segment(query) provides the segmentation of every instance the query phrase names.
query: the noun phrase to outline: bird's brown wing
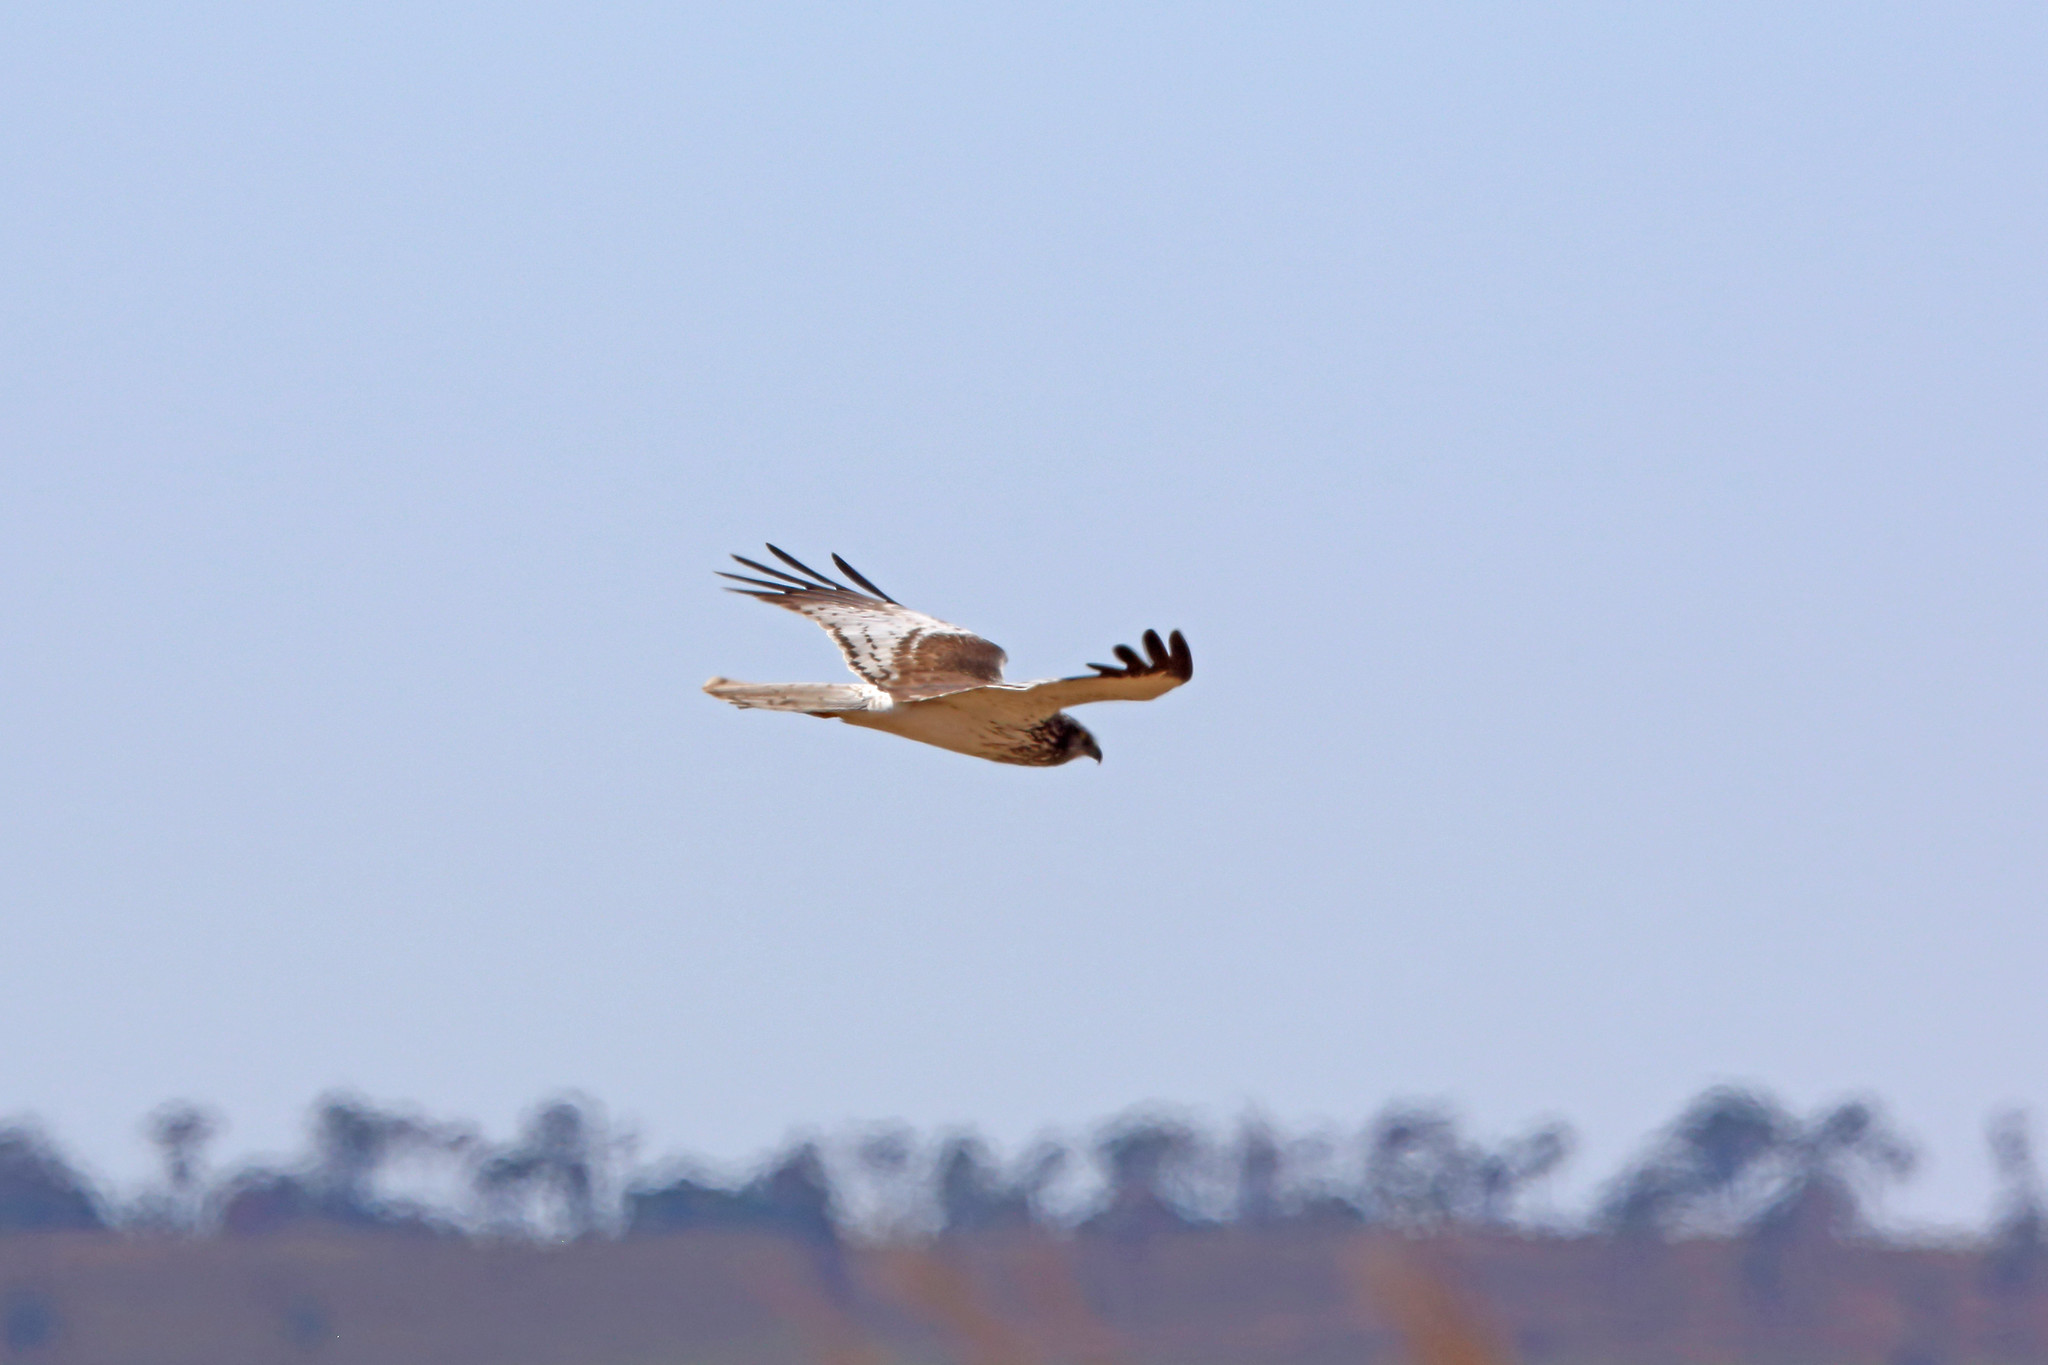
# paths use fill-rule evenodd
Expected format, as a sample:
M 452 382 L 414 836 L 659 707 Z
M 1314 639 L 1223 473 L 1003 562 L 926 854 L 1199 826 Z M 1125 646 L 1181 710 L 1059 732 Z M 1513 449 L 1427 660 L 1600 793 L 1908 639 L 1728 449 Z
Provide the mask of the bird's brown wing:
M 732 558 L 767 578 L 721 573 L 749 587 L 731 589 L 802 614 L 819 624 L 838 644 L 851 670 L 898 701 L 920 700 L 1001 682 L 1005 654 L 999 646 L 967 630 L 900 605 L 835 554 L 832 562 L 860 587 L 854 588 L 821 575 L 771 544 L 766 548 L 794 573 L 736 555 Z

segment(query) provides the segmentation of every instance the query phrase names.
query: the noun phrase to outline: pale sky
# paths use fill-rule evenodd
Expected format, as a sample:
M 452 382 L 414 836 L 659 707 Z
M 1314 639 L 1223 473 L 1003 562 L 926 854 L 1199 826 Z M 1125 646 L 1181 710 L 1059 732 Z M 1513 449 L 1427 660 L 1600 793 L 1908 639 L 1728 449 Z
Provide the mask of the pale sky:
M 497 1126 L 562 1086 L 597 1094 L 657 1152 L 743 1157 L 806 1125 L 975 1122 L 1006 1143 L 1146 1102 L 1357 1124 L 1392 1097 L 1443 1097 L 1491 1136 L 1558 1114 L 1585 1136 L 1574 1178 L 1596 1182 L 1707 1083 L 1753 1081 L 1801 1108 L 1871 1092 L 1929 1154 L 1899 1216 L 1977 1223 L 1988 1207 L 1985 1117 L 2015 1103 L 2048 1120 L 2048 838 L 2048 14 L 2038 5 L 60 5 L 0 10 L 0 891 L 1 1114 L 35 1114 L 101 1175 L 142 1172 L 141 1115 L 173 1095 L 220 1106 L 232 1154 L 291 1148 L 310 1099 L 336 1084 Z M 703 678 L 837 679 L 831 644 L 802 620 L 717 591 L 724 556 L 772 540 L 809 560 L 837 550 L 904 602 L 989 634 L 1023 677 L 1065 674 L 1150 627 L 1187 631 L 1196 679 L 1159 703 L 1092 710 L 1107 762 L 1026 772 L 800 717 L 735 712 L 697 693 Z

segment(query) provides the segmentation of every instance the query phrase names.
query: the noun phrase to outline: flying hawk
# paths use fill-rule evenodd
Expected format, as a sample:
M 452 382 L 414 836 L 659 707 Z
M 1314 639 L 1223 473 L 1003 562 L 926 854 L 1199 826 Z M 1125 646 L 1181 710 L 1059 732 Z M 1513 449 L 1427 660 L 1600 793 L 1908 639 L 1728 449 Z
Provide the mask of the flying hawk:
M 826 578 L 771 544 L 766 549 L 795 574 L 734 554 L 735 561 L 767 578 L 720 572 L 747 587 L 730 589 L 804 615 L 822 626 L 838 644 L 859 683 L 743 683 L 716 676 L 703 687 L 708 694 L 740 707 L 799 712 L 882 731 L 992 761 L 1039 767 L 1060 765 L 1085 755 L 1101 762 L 1101 750 L 1090 732 L 1062 711 L 1062 707 L 1109 700 L 1151 700 L 1192 678 L 1191 651 L 1178 630 L 1165 642 L 1151 629 L 1142 636 L 1148 658 L 1126 645 L 1114 647 L 1121 666 L 1090 664 L 1093 675 L 1024 683 L 1003 682 L 1004 650 L 979 635 L 900 605 L 836 554 L 831 560 L 859 589 Z

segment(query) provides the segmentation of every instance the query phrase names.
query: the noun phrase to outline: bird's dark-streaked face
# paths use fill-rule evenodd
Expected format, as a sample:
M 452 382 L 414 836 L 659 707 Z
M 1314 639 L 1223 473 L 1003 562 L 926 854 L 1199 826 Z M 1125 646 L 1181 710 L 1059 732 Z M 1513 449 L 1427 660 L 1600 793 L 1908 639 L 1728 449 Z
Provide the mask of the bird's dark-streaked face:
M 1061 729 L 1059 755 L 1054 765 L 1066 763 L 1085 756 L 1093 759 L 1099 764 L 1102 760 L 1102 753 L 1093 735 L 1085 727 L 1062 714 L 1058 719 L 1065 722 Z

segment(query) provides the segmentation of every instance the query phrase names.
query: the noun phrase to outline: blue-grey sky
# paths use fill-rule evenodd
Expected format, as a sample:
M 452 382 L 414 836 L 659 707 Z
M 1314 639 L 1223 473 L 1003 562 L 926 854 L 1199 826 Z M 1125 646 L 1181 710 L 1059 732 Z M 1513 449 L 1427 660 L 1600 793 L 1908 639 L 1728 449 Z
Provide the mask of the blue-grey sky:
M 139 1115 L 174 1094 L 222 1106 L 233 1152 L 289 1148 L 311 1096 L 335 1084 L 497 1124 L 565 1085 L 600 1095 L 657 1150 L 743 1156 L 802 1124 L 975 1121 L 1008 1142 L 1144 1101 L 1355 1123 L 1391 1096 L 1443 1096 L 1491 1134 L 1555 1113 L 1579 1124 L 1589 1182 L 1710 1081 L 1754 1080 L 1802 1107 L 1874 1091 L 1930 1152 L 1904 1214 L 1974 1222 L 1989 1198 L 1981 1125 L 2002 1104 L 2048 1105 L 2048 838 L 2048 370 L 2048 18 L 2038 5 L 65 5 L 0 12 L 0 666 L 1 1110 L 35 1113 L 102 1172 L 140 1172 Z M 1197 678 L 1158 704 L 1095 709 L 1105 764 L 1017 771 L 806 718 L 735 712 L 697 693 L 703 678 L 832 679 L 841 666 L 821 632 L 715 588 L 722 556 L 772 539 L 806 558 L 838 550 L 896 596 L 1003 643 L 1018 677 L 1064 673 L 1151 626 L 1188 632 Z

